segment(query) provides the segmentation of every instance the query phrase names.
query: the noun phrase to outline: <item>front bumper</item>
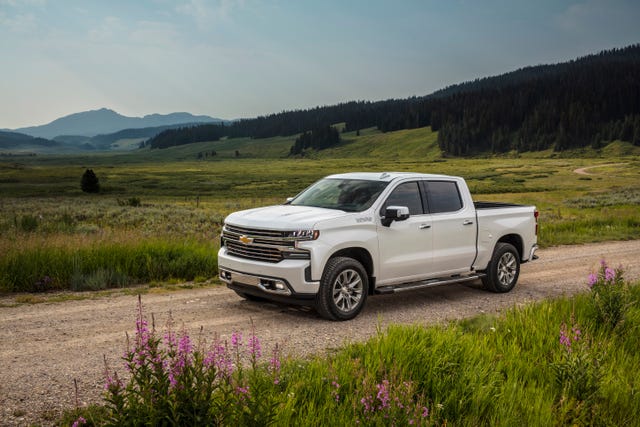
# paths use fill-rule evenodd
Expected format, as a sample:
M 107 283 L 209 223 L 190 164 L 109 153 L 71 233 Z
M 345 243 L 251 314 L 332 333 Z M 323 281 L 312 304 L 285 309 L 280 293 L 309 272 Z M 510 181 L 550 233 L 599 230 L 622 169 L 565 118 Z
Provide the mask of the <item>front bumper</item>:
M 220 279 L 227 284 L 228 288 L 274 300 L 290 302 L 314 300 L 319 288 L 319 281 L 311 281 L 311 268 L 309 260 L 302 260 L 286 259 L 276 263 L 269 263 L 245 259 L 229 255 L 224 246 L 218 252 L 218 266 Z

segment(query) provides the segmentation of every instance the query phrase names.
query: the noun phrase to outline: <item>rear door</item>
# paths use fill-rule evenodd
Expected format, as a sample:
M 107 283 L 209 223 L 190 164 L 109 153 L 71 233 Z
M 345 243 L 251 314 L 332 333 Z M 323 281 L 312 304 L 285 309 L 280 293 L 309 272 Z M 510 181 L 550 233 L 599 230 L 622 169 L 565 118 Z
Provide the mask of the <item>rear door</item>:
M 399 184 L 389 195 L 380 210 L 379 215 L 383 217 L 386 206 L 404 206 L 409 208 L 410 217 L 403 221 L 393 221 L 388 228 L 379 224 L 378 229 L 380 270 L 377 275 L 377 281 L 379 285 L 410 281 L 419 279 L 428 274 L 431 269 L 432 251 L 433 245 L 430 216 L 425 213 L 426 202 L 423 198 L 425 194 L 421 191 L 419 181 L 411 181 Z
M 432 261 L 434 275 L 441 276 L 461 273 L 469 271 L 476 255 L 476 238 L 477 228 L 474 205 L 468 203 L 465 205 L 458 186 L 455 180 L 432 180 L 422 182 L 421 187 L 424 197 L 427 201 L 434 249 Z

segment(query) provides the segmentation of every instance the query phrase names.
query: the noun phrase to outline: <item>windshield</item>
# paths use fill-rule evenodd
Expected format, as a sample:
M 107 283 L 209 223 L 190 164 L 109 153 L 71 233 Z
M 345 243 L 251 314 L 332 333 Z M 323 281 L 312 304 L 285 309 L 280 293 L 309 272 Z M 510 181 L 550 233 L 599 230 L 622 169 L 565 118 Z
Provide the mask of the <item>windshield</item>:
M 351 179 L 322 179 L 311 186 L 301 193 L 289 203 L 292 205 L 299 206 L 309 206 L 341 210 L 351 212 L 359 212 L 369 208 L 388 184 L 389 182 Z

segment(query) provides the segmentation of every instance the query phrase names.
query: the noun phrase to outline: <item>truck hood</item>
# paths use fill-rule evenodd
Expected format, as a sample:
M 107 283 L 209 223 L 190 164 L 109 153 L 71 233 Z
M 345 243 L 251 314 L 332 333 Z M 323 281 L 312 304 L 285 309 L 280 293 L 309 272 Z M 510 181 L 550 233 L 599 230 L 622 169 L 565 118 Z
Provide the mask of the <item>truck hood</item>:
M 301 206 L 283 205 L 270 206 L 240 211 L 231 214 L 225 219 L 225 223 L 241 227 L 280 230 L 284 231 L 288 230 L 311 229 L 320 221 L 342 217 L 350 214 L 340 210 Z

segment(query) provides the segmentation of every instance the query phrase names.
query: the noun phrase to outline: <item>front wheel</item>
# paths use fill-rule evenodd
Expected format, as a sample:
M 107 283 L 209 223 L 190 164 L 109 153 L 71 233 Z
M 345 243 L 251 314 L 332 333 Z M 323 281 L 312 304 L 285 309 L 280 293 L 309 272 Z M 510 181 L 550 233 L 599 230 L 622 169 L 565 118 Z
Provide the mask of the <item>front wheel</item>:
M 482 282 L 486 290 L 498 293 L 502 293 L 509 292 L 515 285 L 518 279 L 520 270 L 520 262 L 518 252 L 513 245 L 506 243 L 498 243 L 495 248 L 493 255 L 485 272 L 486 276 L 482 278 Z
M 355 318 L 363 308 L 368 294 L 368 277 L 364 268 L 361 263 L 351 258 L 343 257 L 337 257 L 329 260 L 325 268 L 320 284 L 320 288 L 316 297 L 316 309 L 321 316 L 330 320 L 349 320 Z

